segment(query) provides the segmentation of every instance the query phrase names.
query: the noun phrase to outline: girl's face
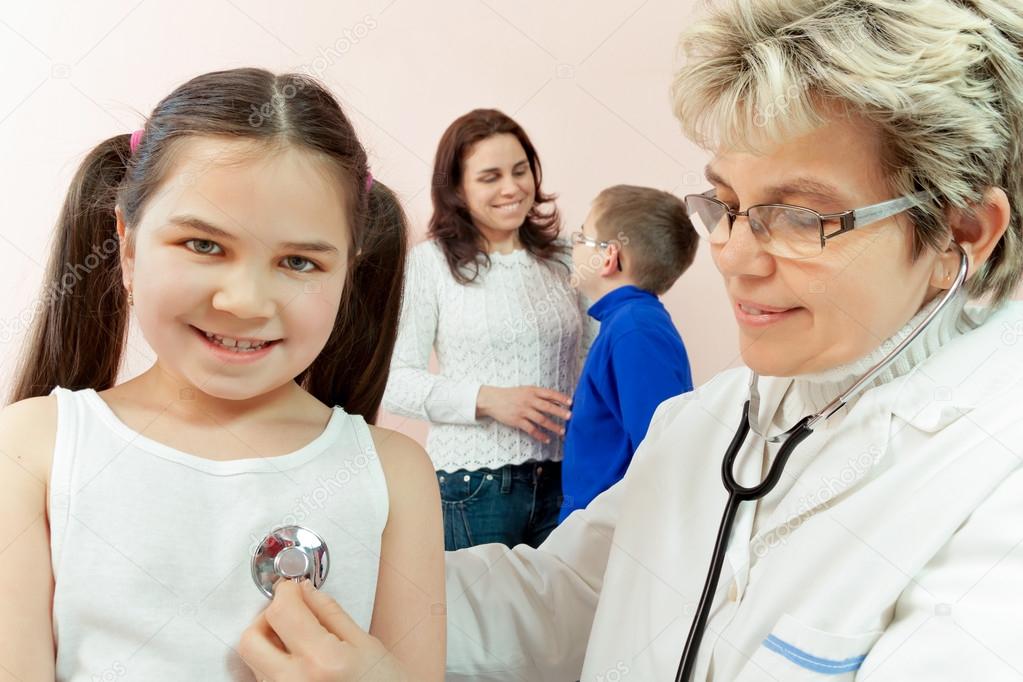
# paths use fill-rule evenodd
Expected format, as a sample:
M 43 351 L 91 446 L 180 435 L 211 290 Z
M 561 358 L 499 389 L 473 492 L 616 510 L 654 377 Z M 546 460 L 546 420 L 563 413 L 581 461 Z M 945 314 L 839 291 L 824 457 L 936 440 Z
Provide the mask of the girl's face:
M 525 152 L 517 137 L 508 133 L 501 133 L 482 140 L 472 147 L 463 162 L 461 192 L 475 226 L 489 237 L 488 233 L 514 232 L 525 222 L 526 216 L 533 205 L 535 191 L 534 178 Z
M 827 369 L 861 358 L 891 336 L 940 290 L 933 285 L 940 282 L 934 271 L 944 269 L 935 250 L 926 248 L 913 260 L 913 227 L 904 213 L 828 240 L 822 254 L 806 260 L 790 260 L 769 255 L 751 231 L 746 217 L 737 218 L 727 243 L 710 246 L 713 258 L 723 278 L 739 328 L 741 352 L 747 365 L 765 375 L 788 376 Z M 852 120 L 835 121 L 805 136 L 786 142 L 765 155 L 720 151 L 706 170 L 720 200 L 733 209 L 743 210 L 755 204 L 786 203 L 829 213 L 869 206 L 894 197 L 883 181 L 880 160 L 882 152 L 877 134 Z
M 147 204 L 134 233 L 134 253 L 122 257 L 126 280 L 132 284 L 135 312 L 142 333 L 155 352 L 161 369 L 210 396 L 237 400 L 259 396 L 290 382 L 313 362 L 328 341 L 339 307 L 347 272 L 350 232 L 346 202 L 336 169 L 315 153 L 288 146 L 270 151 L 251 142 L 197 136 L 180 142 L 164 182 Z M 247 345 L 259 350 L 239 350 Z

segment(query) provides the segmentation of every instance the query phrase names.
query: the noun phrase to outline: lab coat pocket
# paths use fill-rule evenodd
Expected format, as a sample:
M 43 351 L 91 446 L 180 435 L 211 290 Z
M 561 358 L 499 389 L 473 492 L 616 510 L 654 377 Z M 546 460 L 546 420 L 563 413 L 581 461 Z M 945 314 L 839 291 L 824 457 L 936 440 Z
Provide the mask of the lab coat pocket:
M 799 681 L 826 680 L 834 682 L 852 681 L 870 649 L 884 631 L 879 630 L 862 632 L 857 634 L 842 634 L 820 630 L 809 626 L 784 613 L 737 678 L 735 682 L 749 682 L 769 680 Z

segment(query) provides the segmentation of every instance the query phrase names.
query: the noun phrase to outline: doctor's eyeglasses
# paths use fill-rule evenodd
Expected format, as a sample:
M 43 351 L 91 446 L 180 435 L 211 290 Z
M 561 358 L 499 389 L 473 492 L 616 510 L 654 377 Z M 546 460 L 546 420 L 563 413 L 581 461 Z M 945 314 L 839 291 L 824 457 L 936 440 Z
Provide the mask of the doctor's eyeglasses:
M 735 211 L 716 198 L 714 189 L 700 194 L 690 194 L 685 197 L 686 209 L 695 226 L 707 236 L 711 244 L 724 245 L 729 239 L 735 219 L 740 216 L 746 217 L 752 232 L 766 252 L 777 257 L 792 259 L 810 258 L 821 254 L 827 241 L 834 237 L 890 217 L 916 206 L 931 195 L 926 192 L 920 192 L 861 208 L 837 213 L 823 214 L 811 209 L 783 204 L 768 204 L 751 206 L 746 211 Z

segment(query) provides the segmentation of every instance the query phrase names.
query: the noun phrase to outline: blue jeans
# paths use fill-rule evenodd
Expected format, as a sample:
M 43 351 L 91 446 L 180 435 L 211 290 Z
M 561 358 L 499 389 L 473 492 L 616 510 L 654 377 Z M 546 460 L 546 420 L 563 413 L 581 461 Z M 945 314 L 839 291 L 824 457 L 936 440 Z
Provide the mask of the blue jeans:
M 446 551 L 450 551 L 479 544 L 500 543 L 510 546 L 522 543 L 537 547 L 557 525 L 562 498 L 561 487 L 561 462 L 530 462 L 519 465 L 508 465 L 497 469 L 461 470 L 451 473 L 440 471 L 436 472 L 441 494 Z

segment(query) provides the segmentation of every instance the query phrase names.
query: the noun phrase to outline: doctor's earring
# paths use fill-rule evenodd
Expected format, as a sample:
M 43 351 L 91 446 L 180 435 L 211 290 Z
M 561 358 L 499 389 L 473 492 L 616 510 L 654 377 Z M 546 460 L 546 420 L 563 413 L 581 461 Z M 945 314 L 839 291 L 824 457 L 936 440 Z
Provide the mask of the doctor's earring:
M 128 295 L 127 299 L 129 306 L 133 306 L 134 302 L 133 298 L 133 294 L 131 286 L 129 284 L 128 291 Z
M 931 280 L 931 285 L 940 288 L 946 289 L 950 287 L 953 277 L 955 273 L 950 269 L 948 265 L 940 261 L 935 264 Z

